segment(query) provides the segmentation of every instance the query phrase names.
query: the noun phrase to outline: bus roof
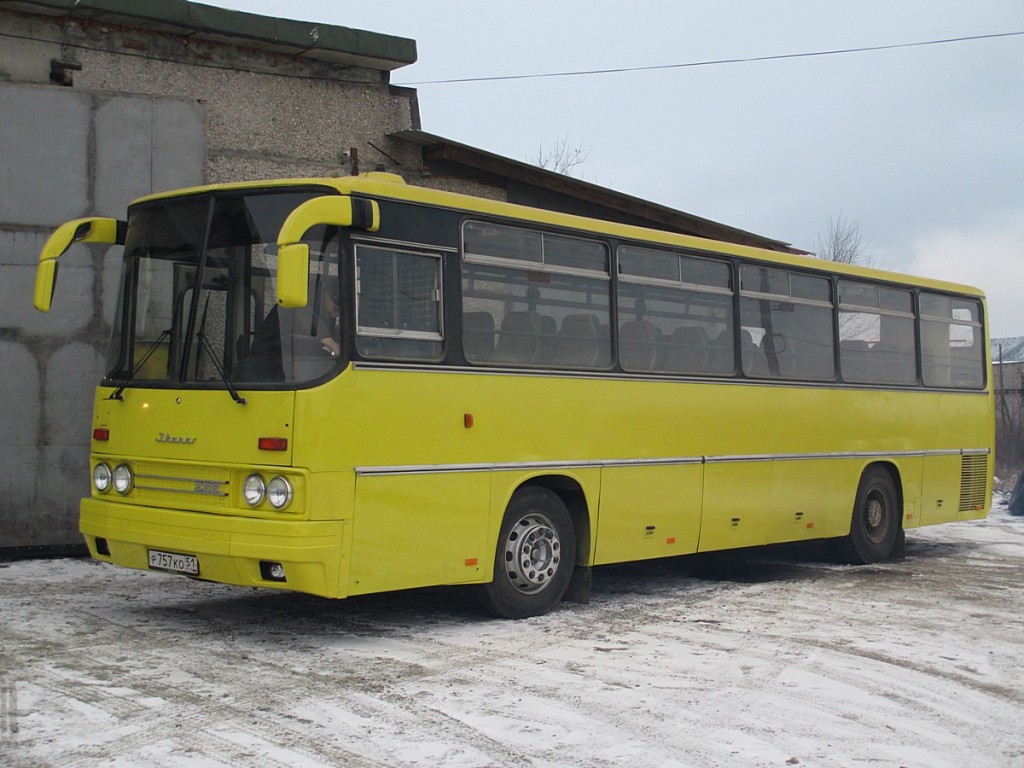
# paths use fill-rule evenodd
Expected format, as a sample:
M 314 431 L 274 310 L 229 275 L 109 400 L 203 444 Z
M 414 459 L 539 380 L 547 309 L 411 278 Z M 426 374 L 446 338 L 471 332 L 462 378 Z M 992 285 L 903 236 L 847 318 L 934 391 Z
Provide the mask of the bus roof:
M 739 256 L 765 262 L 857 277 L 905 284 L 983 297 L 983 291 L 973 286 L 868 267 L 846 264 L 805 256 L 586 217 L 408 184 L 397 174 L 370 172 L 355 176 L 273 179 L 215 184 L 169 191 L 146 196 L 135 201 L 131 205 L 203 193 L 303 186 L 319 186 L 333 189 L 342 194 L 355 194 L 487 215 L 519 221 L 526 221 L 579 231 L 676 247 Z

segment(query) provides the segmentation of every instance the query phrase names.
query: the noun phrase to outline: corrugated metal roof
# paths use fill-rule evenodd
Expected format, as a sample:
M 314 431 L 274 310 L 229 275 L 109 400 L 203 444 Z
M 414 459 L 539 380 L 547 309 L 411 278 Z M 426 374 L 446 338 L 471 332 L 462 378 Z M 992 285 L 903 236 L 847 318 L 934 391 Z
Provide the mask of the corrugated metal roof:
M 3 8 L 29 13 L 102 22 L 111 24 L 146 28 L 165 33 L 186 35 L 191 38 L 232 44 L 348 66 L 357 66 L 389 71 L 414 63 L 417 59 L 415 40 L 320 23 L 282 19 L 226 9 L 180 0 L 15 0 L 0 4 Z
M 805 251 L 794 248 L 788 243 L 753 233 L 574 178 L 470 146 L 420 130 L 404 130 L 389 135 L 423 147 L 424 161 L 445 160 L 546 189 L 614 211 L 619 211 L 643 220 L 646 225 L 697 236 L 795 254 L 806 255 Z
M 991 339 L 992 358 L 995 363 L 1002 362 L 1006 363 L 1015 362 L 1024 362 L 1024 337 L 1011 337 L 1007 338 L 995 338 Z

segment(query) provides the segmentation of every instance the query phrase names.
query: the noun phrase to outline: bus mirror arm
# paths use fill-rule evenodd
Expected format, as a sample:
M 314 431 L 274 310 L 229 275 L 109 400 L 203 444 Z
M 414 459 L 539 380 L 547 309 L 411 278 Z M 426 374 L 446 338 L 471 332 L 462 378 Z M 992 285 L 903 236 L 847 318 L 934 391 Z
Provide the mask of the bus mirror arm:
M 308 300 L 309 260 L 310 253 L 309 245 L 303 241 L 309 229 L 321 225 L 361 229 L 372 232 L 378 230 L 380 225 L 380 211 L 376 201 L 337 195 L 326 195 L 309 200 L 293 210 L 283 223 L 278 236 L 277 291 L 277 302 L 281 307 L 292 308 L 307 306 Z
M 36 309 L 42 312 L 48 312 L 51 306 L 57 274 L 58 260 L 73 244 L 82 242 L 121 245 L 125 243 L 127 227 L 126 222 L 110 218 L 91 217 L 69 221 L 57 228 L 46 241 L 40 254 L 37 271 L 33 302 Z

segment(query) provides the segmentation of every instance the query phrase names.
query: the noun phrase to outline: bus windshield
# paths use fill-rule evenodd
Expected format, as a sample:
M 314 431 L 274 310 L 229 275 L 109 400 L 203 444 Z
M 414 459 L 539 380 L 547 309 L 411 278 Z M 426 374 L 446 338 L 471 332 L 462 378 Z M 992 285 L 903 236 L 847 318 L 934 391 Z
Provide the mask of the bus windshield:
M 320 189 L 257 190 L 197 195 L 140 204 L 130 209 L 118 305 L 107 358 L 107 381 L 115 385 L 227 387 L 284 386 L 316 380 L 338 369 L 341 362 L 337 244 L 336 231 L 319 226 L 309 231 L 310 261 L 308 306 L 297 309 L 279 308 L 274 297 L 277 256 L 276 236 L 285 218 L 295 207 L 325 192 Z

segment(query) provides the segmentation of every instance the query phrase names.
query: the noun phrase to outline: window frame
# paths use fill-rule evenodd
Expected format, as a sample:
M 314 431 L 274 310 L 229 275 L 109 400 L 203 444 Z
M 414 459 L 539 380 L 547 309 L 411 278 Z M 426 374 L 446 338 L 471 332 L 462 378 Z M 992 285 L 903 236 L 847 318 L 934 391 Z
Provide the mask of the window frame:
M 917 301 L 917 313 L 918 354 L 920 369 L 920 383 L 923 388 L 934 390 L 950 390 L 964 392 L 976 392 L 985 390 L 989 384 L 990 376 L 986 348 L 987 336 L 985 324 L 985 304 L 980 297 L 944 292 L 923 288 L 918 290 Z M 974 372 L 981 375 L 977 385 L 957 385 L 951 375 L 950 381 L 945 383 L 934 383 L 929 380 L 935 366 L 929 363 L 930 355 L 926 355 L 926 339 L 929 335 L 925 330 L 925 324 L 943 325 L 950 331 L 955 326 L 971 328 L 976 341 L 971 347 L 977 346 L 980 357 L 980 367 Z M 923 309 L 925 297 L 934 297 L 950 301 L 951 316 L 926 314 Z M 972 316 L 977 315 L 977 319 L 960 319 L 953 316 L 957 307 L 953 306 L 957 301 L 973 305 L 976 309 Z M 950 374 L 954 372 L 953 353 L 957 348 L 952 343 L 952 338 L 950 333 L 948 347 L 942 348 L 950 351 Z
M 531 280 L 531 275 L 556 275 L 562 278 L 580 278 L 605 287 L 602 297 L 604 301 L 593 315 L 607 314 L 608 326 L 608 338 L 595 337 L 594 341 L 600 351 L 601 342 L 607 341 L 608 356 L 607 360 L 601 358 L 597 352 L 592 366 L 560 362 L 555 352 L 549 360 L 536 360 L 538 351 L 528 360 L 497 359 L 492 356 L 485 359 L 469 354 L 466 325 L 462 324 L 461 345 L 463 358 L 469 365 L 485 367 L 508 367 L 582 372 L 609 371 L 613 365 L 611 323 L 614 316 L 613 276 L 611 271 L 613 252 L 608 240 L 597 237 L 589 237 L 530 226 L 532 222 L 505 223 L 474 217 L 464 219 L 460 228 L 460 294 L 458 303 L 460 318 L 464 318 L 471 310 L 467 310 L 466 282 L 477 277 L 471 274 L 472 265 L 494 268 L 523 275 L 528 283 L 533 282 L 543 285 L 543 281 Z M 536 237 L 539 244 L 538 259 L 519 258 L 468 251 L 466 247 L 466 231 L 475 224 Z M 546 242 L 556 239 L 565 242 L 575 242 L 598 248 L 603 253 L 604 269 L 568 266 L 547 261 Z M 570 307 L 574 305 L 510 295 L 474 297 L 514 304 L 519 303 Z M 507 310 L 500 318 L 494 314 L 495 354 L 501 346 L 502 325 L 508 314 L 522 310 Z M 538 339 L 546 342 L 545 347 L 561 338 L 559 334 L 537 334 Z M 580 291 L 580 296 L 591 296 L 592 290 Z
M 785 382 L 803 382 L 820 385 L 835 385 L 839 383 L 837 294 L 836 274 L 829 272 L 820 273 L 792 267 L 788 265 L 778 265 L 752 260 L 739 260 L 737 267 L 736 327 L 741 339 L 737 349 L 739 368 L 745 378 Z M 781 362 L 795 363 L 801 359 L 788 351 L 789 340 L 778 331 L 772 330 L 772 350 L 765 350 L 760 341 L 757 348 L 764 352 L 765 359 L 763 364 L 759 358 L 747 358 L 743 355 L 750 349 L 743 342 L 742 332 L 749 328 L 761 328 L 766 338 L 770 331 L 761 324 L 753 325 L 746 323 L 745 300 L 751 300 L 759 303 L 758 314 L 763 314 L 764 308 L 761 302 L 768 302 L 767 310 L 770 314 L 776 311 L 772 304 L 801 306 L 827 310 L 831 325 L 826 337 L 831 350 L 829 355 L 802 355 L 803 359 L 818 359 L 831 362 L 831 374 L 827 376 L 810 376 L 803 372 L 796 374 L 782 371 Z M 788 294 L 769 291 L 745 289 L 743 281 L 747 270 L 767 270 L 783 274 L 786 278 Z M 821 281 L 828 291 L 829 301 L 794 295 L 793 276 Z M 784 342 L 781 351 L 774 347 L 776 337 L 782 338 Z M 780 358 L 780 352 L 787 356 Z
M 918 322 L 918 304 L 917 293 L 913 287 L 908 285 L 897 286 L 839 275 L 836 280 L 836 306 L 839 364 L 839 375 L 844 383 L 854 386 L 889 386 L 903 388 L 921 387 L 920 336 Z M 846 368 L 853 367 L 855 360 L 843 357 L 843 342 L 855 340 L 842 338 L 842 313 L 871 315 L 878 318 L 889 317 L 910 321 L 913 335 L 911 350 L 913 369 L 913 379 L 903 382 L 887 381 L 880 377 L 847 378 L 852 375 Z M 862 304 L 855 301 L 843 301 L 842 296 L 844 284 L 865 288 L 874 288 L 875 304 Z M 882 292 L 884 290 L 906 294 L 909 299 L 910 310 L 901 310 L 883 307 Z M 867 350 L 869 354 L 865 361 L 870 364 L 877 364 L 870 356 L 871 349 Z
M 446 339 L 444 254 L 441 250 L 428 245 L 421 247 L 410 244 L 397 244 L 385 241 L 360 240 L 352 242 L 352 303 L 353 343 L 356 355 L 364 359 L 385 359 L 403 361 L 437 361 L 444 358 L 447 346 Z M 391 328 L 360 324 L 362 278 L 360 274 L 360 254 L 368 250 L 390 253 L 394 263 L 399 256 L 433 259 L 434 268 L 433 305 L 435 309 L 437 331 L 410 330 L 399 327 Z M 367 350 L 365 340 L 375 340 L 379 343 L 400 342 L 437 345 L 428 353 L 408 344 L 406 350 L 385 348 L 372 352 Z
M 707 376 L 722 379 L 736 376 L 737 371 L 735 331 L 736 325 L 736 272 L 733 267 L 733 260 L 723 254 L 704 253 L 653 244 L 627 242 L 618 244 L 615 250 L 615 311 L 612 317 L 616 340 L 614 361 L 625 373 L 664 376 Z M 679 292 L 679 296 L 693 293 L 726 298 L 730 316 L 717 322 L 726 326 L 722 333 L 728 333 L 731 364 L 728 370 L 680 370 L 667 367 L 658 358 L 658 354 L 668 356 L 673 345 L 672 341 L 650 341 L 656 347 L 664 347 L 656 355 L 650 366 L 635 366 L 630 362 L 623 362 L 623 349 L 622 331 L 627 323 L 642 322 L 638 311 L 631 312 L 632 319 L 626 319 L 620 309 L 625 297 L 640 299 L 629 295 L 629 287 L 624 291 L 622 286 L 647 286 Z M 678 279 L 672 279 L 650 275 L 623 273 L 623 257 L 633 256 L 628 251 L 645 252 L 651 255 L 675 258 Z M 684 264 L 689 261 L 725 266 L 728 287 L 684 280 Z M 695 317 L 693 326 L 677 325 L 676 330 L 684 327 L 703 328 L 702 322 L 709 318 Z M 671 316 L 680 322 L 688 315 L 680 314 Z M 693 302 L 678 302 L 680 309 Z M 665 317 L 654 311 L 651 315 Z M 641 341 L 640 347 L 649 343 Z

